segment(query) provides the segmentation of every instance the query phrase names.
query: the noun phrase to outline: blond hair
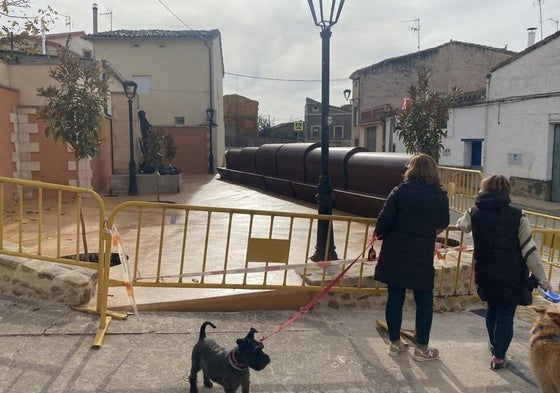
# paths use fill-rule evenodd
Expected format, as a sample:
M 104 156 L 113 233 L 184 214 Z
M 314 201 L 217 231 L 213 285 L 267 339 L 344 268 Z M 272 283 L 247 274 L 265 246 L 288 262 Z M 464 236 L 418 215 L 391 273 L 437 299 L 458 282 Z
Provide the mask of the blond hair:
M 504 191 L 509 194 L 511 191 L 511 185 L 509 181 L 505 176 L 501 175 L 493 175 L 483 179 L 481 182 L 481 192 L 488 191 Z
M 421 153 L 413 156 L 410 160 L 407 166 L 407 169 L 404 174 L 404 181 L 409 181 L 417 179 L 422 179 L 426 182 L 430 184 L 440 184 L 439 174 L 437 165 L 434 159 L 430 156 L 426 154 Z

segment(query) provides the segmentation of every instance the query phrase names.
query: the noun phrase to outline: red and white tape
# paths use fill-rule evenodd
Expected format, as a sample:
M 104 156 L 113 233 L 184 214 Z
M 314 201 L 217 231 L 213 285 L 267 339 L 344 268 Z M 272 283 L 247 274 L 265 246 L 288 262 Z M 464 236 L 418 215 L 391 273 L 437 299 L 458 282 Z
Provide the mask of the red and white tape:
M 322 261 L 291 265 L 285 264 L 279 265 L 270 265 L 251 268 L 223 269 L 225 270 L 211 270 L 203 272 L 186 273 L 175 275 L 165 275 L 145 277 L 137 277 L 135 281 L 142 280 L 167 279 L 174 278 L 199 277 L 217 275 L 243 274 L 248 273 L 257 273 L 283 271 L 300 268 L 315 269 L 348 264 L 352 262 L 351 260 L 334 260 L 332 261 Z M 364 264 L 373 264 L 364 258 L 362 262 Z

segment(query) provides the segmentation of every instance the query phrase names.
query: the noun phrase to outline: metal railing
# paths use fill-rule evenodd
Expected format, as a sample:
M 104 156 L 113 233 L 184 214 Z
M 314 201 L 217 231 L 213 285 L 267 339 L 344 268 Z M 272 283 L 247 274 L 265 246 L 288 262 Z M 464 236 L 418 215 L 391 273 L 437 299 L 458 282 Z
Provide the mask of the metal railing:
M 84 239 L 90 241 L 89 246 L 96 253 L 104 242 L 103 228 L 105 216 L 105 206 L 101 197 L 96 193 L 88 189 L 31 181 L 0 177 L 0 238 L 0 254 L 37 259 L 52 262 L 97 269 L 104 264 L 103 255 L 98 255 L 98 262 L 84 261 Z M 9 229 L 15 229 L 17 237 L 7 238 Z M 56 229 L 55 233 L 46 231 L 54 226 Z M 84 209 L 89 211 L 82 215 Z M 83 228 L 88 228 L 85 234 Z
M 110 319 L 105 308 L 100 308 L 99 304 L 106 303 L 107 292 L 102 290 L 107 286 L 102 280 L 108 270 L 109 263 L 105 263 L 103 251 L 106 237 L 104 226 L 106 214 L 104 201 L 98 194 L 88 189 L 12 178 L 0 177 L 0 254 L 44 261 L 54 263 L 97 270 L 99 279 L 97 294 L 97 306 L 95 310 L 87 310 L 101 315 L 100 332 L 105 330 Z M 98 333 L 99 338 L 104 333 Z
M 458 213 L 462 213 L 469 208 L 474 205 L 474 202 L 480 188 L 480 183 L 483 178 L 483 173 L 480 171 L 457 168 L 438 166 L 442 186 L 448 193 L 450 209 Z
M 315 251 L 317 220 L 329 221 L 329 235 L 333 231 L 339 258 L 347 262 L 361 256 L 371 239 L 376 219 L 359 217 L 339 216 L 209 207 L 147 202 L 127 201 L 115 207 L 108 218 L 108 227 L 118 224 L 118 230 L 128 256 L 135 287 L 227 288 L 234 289 L 256 289 L 265 290 L 286 288 L 312 291 L 321 288 L 330 277 L 323 271 L 320 281 L 312 283 L 306 278 L 310 270 L 317 271 L 316 264 L 308 259 Z M 343 270 L 344 263 L 333 263 L 329 273 Z M 365 287 L 360 283 L 349 290 L 359 290 Z M 125 285 L 121 282 L 111 281 L 111 285 Z

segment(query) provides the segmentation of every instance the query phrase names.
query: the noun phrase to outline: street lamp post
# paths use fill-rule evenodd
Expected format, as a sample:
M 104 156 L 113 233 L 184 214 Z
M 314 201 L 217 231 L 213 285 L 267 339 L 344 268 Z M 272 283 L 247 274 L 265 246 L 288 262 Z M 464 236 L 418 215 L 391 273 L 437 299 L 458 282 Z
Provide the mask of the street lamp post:
M 213 145 L 213 127 L 215 110 L 212 108 L 208 108 L 206 111 L 209 124 L 209 143 L 210 147 L 208 159 L 208 173 L 214 174 L 214 168 Z
M 133 127 L 132 108 L 132 104 L 133 100 L 136 95 L 137 87 L 137 83 L 131 80 L 127 80 L 123 82 L 123 86 L 125 94 L 128 100 L 129 120 L 129 147 L 130 151 L 129 170 L 129 179 L 128 196 L 134 196 L 138 195 L 138 192 L 136 176 L 136 164 L 134 158 L 134 144 Z
M 329 174 L 329 99 L 330 47 L 331 27 L 337 22 L 344 4 L 344 0 L 339 1 L 335 0 L 326 1 L 327 7 L 323 7 L 323 0 L 315 0 L 318 4 L 318 13 L 314 4 L 314 0 L 308 0 L 309 5 L 315 25 L 321 27 L 321 31 L 320 36 L 322 40 L 322 111 L 321 134 L 321 174 L 318 189 L 318 214 L 332 215 L 333 193 L 333 188 Z M 317 242 L 314 255 L 310 259 L 314 261 L 338 259 L 335 249 L 334 238 L 329 220 L 319 220 L 317 232 Z

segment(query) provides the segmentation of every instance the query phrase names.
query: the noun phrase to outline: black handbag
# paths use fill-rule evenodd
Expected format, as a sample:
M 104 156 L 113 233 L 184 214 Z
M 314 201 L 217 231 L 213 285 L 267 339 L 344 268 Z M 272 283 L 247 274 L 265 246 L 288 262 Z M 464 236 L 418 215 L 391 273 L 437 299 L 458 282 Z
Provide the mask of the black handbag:
M 376 251 L 372 245 L 369 249 L 368 252 L 368 261 L 375 261 L 377 258 Z

